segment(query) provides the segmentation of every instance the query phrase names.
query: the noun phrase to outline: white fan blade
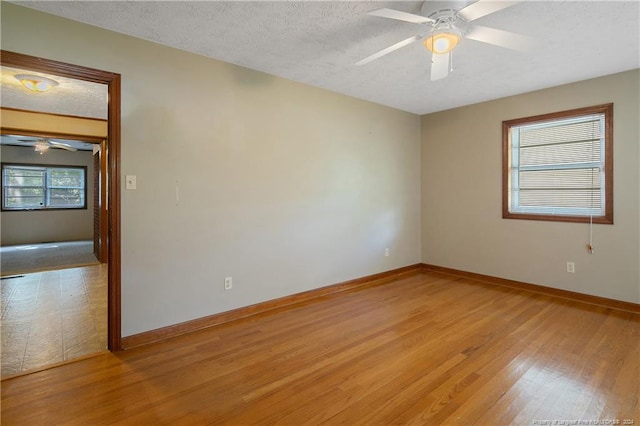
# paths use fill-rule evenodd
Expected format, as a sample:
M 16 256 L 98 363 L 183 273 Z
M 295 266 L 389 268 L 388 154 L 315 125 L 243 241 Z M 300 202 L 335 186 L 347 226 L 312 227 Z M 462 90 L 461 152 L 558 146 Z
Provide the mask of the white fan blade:
M 385 55 L 401 48 L 421 39 L 424 36 L 416 35 L 395 44 L 375 53 L 357 62 L 356 65 L 360 66 L 368 63 Z
M 448 76 L 449 72 L 450 62 L 450 58 L 451 52 L 448 52 L 444 54 L 432 54 L 431 76 L 431 80 L 433 81 L 445 78 Z
M 412 23 L 421 24 L 432 22 L 436 22 L 433 19 L 422 16 L 409 13 L 386 8 L 382 8 L 367 13 L 368 15 L 386 18 L 392 19 L 399 20 Z
M 478 0 L 477 2 L 473 3 L 458 11 L 458 15 L 465 19 L 467 21 L 471 21 L 517 4 L 524 0 L 516 1 L 496 1 Z
M 535 40 L 527 36 L 484 26 L 475 26 L 466 34 L 466 38 L 518 51 L 526 51 L 532 49 L 535 45 Z
M 78 150 L 66 144 L 61 143 L 52 141 L 48 141 L 48 143 L 51 147 L 55 148 L 59 148 L 74 152 Z

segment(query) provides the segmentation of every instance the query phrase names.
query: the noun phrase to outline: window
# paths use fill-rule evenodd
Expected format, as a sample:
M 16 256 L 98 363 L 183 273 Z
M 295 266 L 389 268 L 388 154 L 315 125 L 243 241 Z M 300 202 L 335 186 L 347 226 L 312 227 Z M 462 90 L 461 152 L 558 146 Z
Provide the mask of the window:
M 573 110 L 512 120 L 503 121 L 503 218 L 613 224 L 613 104 L 607 104 Z
M 54 209 L 81 209 L 86 208 L 86 167 L 73 167 L 41 166 L 22 164 L 2 164 L 2 210 L 31 210 Z

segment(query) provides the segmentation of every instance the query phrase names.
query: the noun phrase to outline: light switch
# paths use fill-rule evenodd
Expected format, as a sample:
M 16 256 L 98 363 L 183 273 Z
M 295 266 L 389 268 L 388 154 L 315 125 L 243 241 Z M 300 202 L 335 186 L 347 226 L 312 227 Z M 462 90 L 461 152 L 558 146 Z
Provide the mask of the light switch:
M 136 188 L 136 176 L 134 175 L 126 175 L 125 182 L 126 180 L 126 189 L 129 190 L 135 190 Z

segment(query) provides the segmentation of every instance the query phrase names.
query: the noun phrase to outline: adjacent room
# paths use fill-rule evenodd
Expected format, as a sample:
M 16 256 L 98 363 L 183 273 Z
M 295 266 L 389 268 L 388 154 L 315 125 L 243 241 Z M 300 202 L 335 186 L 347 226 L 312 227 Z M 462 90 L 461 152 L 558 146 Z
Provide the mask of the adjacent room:
M 62 141 L 29 136 L 3 134 L 1 138 L 2 171 L 4 180 L 2 218 L 4 226 L 0 251 L 3 276 L 13 275 L 99 263 L 94 253 L 93 240 L 93 161 L 92 144 L 84 142 Z M 47 152 L 40 154 L 36 149 L 36 144 Z M 56 147 L 56 143 L 64 144 L 65 149 Z
M 78 208 L 61 212 L 87 214 L 71 222 L 78 233 L 63 240 L 90 241 L 97 265 L 60 269 L 55 280 L 39 279 L 44 301 L 52 296 L 50 282 L 79 291 L 92 276 L 101 280 L 100 297 L 82 296 L 89 314 L 76 311 L 47 323 L 11 320 L 36 337 L 75 318 L 85 327 L 100 310 L 101 349 L 32 368 L 25 348 L 3 322 L 13 309 L 2 296 L 2 422 L 40 424 L 553 424 L 561 421 L 640 423 L 640 95 L 640 6 L 639 2 L 455 1 L 101 2 L 1 1 L 3 179 L 2 246 L 58 242 L 52 237 L 8 241 L 14 234 L 35 232 L 42 223 L 31 214 L 17 225 L 18 215 L 61 211 L 6 211 L 27 201 L 25 179 L 64 168 L 65 184 L 50 185 Z M 102 116 L 81 108 L 59 110 L 9 104 L 3 93 L 10 85 L 19 87 L 22 71 L 57 82 L 37 99 L 52 99 L 57 108 L 74 105 L 79 94 L 64 79 L 103 86 Z M 43 127 L 47 116 L 99 121 L 102 133 L 41 127 L 19 134 L 9 115 L 43 113 L 30 122 Z M 5 354 L 22 353 L 21 369 L 4 370 Z M 15 279 L 2 279 L 2 294 L 25 292 Z M 63 271 L 99 268 L 74 279 Z M 92 160 L 76 163 L 70 156 L 82 151 Z M 54 166 L 44 160 L 47 155 L 66 156 Z M 18 151 L 43 160 L 23 162 Z M 85 176 L 85 191 L 70 176 Z
M 0 250 L 2 285 L 2 378 L 33 371 L 107 350 L 107 303 L 106 248 L 103 243 L 102 216 L 104 187 L 101 160 L 104 156 L 102 142 L 105 137 L 106 89 L 98 84 L 59 79 L 70 91 L 81 95 L 59 95 L 48 97 L 27 87 L 34 77 L 60 84 L 42 75 L 31 75 L 29 70 L 2 67 L 2 133 L 0 141 L 0 155 L 2 159 L 2 239 Z

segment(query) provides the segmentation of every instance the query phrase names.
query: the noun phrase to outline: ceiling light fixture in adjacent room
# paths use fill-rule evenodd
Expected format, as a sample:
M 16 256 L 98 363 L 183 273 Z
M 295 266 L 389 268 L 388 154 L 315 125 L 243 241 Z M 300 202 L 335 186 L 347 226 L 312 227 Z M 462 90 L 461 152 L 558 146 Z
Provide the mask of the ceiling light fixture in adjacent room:
M 46 141 L 42 140 L 35 143 L 35 151 L 40 153 L 41 155 L 49 149 L 49 145 Z
M 52 79 L 40 76 L 27 74 L 18 74 L 14 77 L 20 81 L 23 86 L 28 89 L 37 92 L 43 92 L 47 91 L 53 87 L 57 86 L 59 83 Z

